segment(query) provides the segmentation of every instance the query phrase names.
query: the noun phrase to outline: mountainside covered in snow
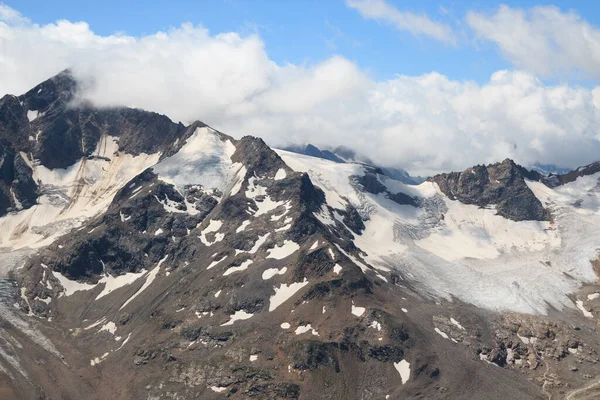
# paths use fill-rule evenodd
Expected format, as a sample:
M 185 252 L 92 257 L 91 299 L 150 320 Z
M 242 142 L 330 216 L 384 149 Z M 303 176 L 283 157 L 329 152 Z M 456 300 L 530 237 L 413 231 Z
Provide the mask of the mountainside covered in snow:
M 354 151 L 343 146 L 339 146 L 332 150 L 322 150 L 311 144 L 305 145 L 307 146 L 296 145 L 283 148 L 283 150 L 289 151 L 294 153 L 301 154 L 333 161 L 337 163 L 359 163 L 374 166 L 377 164 L 367 158 L 359 156 Z M 426 179 L 419 176 L 415 177 L 410 175 L 407 171 L 401 168 L 381 167 L 376 167 L 385 175 L 401 182 L 408 184 L 418 184 L 424 181 Z
M 594 164 L 560 175 L 540 175 L 508 161 L 435 176 L 418 184 L 399 181 L 371 163 L 354 162 L 342 154 L 306 154 L 302 151 L 273 150 L 257 137 L 233 138 L 198 121 L 186 127 L 158 114 L 127 108 L 100 109 L 76 101 L 78 84 L 66 70 L 23 95 L 0 98 L 0 298 L 0 398 L 42 398 L 157 399 L 161 398 L 354 399 L 451 398 L 495 399 L 594 398 L 598 393 L 600 339 L 597 333 L 600 287 L 596 284 L 600 243 L 600 169 Z

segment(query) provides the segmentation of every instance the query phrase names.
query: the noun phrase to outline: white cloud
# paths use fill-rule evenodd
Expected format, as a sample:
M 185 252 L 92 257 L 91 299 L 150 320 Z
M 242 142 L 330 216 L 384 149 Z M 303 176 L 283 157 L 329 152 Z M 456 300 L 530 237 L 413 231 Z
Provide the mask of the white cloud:
M 518 67 L 543 76 L 551 76 L 557 74 L 570 74 L 581 71 L 586 77 L 596 78 L 600 77 L 600 29 L 591 25 L 573 11 L 564 13 L 552 6 L 535 7 L 528 10 L 511 8 L 503 5 L 498 8 L 495 13 L 489 15 L 473 12 L 467 13 L 467 22 L 480 39 L 494 42 L 505 56 Z
M 384 0 L 346 0 L 346 5 L 356 10 L 365 18 L 384 22 L 392 24 L 396 29 L 410 32 L 411 34 L 428 36 L 443 42 L 452 43 L 456 43 L 456 37 L 452 28 L 448 25 L 432 21 L 427 15 L 423 14 L 419 15 L 408 11 L 401 11 Z
M 24 17 L 17 11 L 1 3 L 0 4 L 0 21 L 5 21 L 14 24 L 20 24 L 29 23 L 29 20 Z
M 77 75 L 96 84 L 82 95 L 100 105 L 128 105 L 159 112 L 186 123 L 199 119 L 235 137 L 251 134 L 263 137 L 269 144 L 281 146 L 293 142 L 310 142 L 320 146 L 346 145 L 387 166 L 403 166 L 415 174 L 463 169 L 474 164 L 492 162 L 511 157 L 524 164 L 539 162 L 573 167 L 596 160 L 600 154 L 600 87 L 590 89 L 565 85 L 547 86 L 532 74 L 515 71 L 498 71 L 484 85 L 466 81 L 453 81 L 437 73 L 415 76 L 400 76 L 388 81 L 374 82 L 353 63 L 342 57 L 333 57 L 314 65 L 278 65 L 269 59 L 261 39 L 255 35 L 242 37 L 234 33 L 211 35 L 205 28 L 189 25 L 142 37 L 121 35 L 103 36 L 94 34 L 87 24 L 62 21 L 40 27 L 17 15 L 18 22 L 9 22 L 0 15 L 0 93 L 22 93 L 66 67 L 73 66 Z

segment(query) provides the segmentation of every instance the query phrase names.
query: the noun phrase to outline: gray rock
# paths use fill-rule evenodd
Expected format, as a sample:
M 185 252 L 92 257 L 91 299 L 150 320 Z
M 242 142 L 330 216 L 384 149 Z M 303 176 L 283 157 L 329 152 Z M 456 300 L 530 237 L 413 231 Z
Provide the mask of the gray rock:
M 502 162 L 485 166 L 476 166 L 461 172 L 444 173 L 430 178 L 433 182 L 437 183 L 443 193 L 451 199 L 460 201 L 466 204 L 473 204 L 482 207 L 494 206 L 497 214 L 509 219 L 517 221 L 528 220 L 549 220 L 549 214 L 526 184 L 524 180 L 524 169 L 515 164 L 512 160 L 507 159 Z

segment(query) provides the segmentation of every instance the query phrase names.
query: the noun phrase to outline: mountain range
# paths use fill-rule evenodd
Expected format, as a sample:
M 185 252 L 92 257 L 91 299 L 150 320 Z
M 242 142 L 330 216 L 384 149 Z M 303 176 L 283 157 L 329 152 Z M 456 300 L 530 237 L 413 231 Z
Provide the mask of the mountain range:
M 4 95 L 0 105 L 0 398 L 40 399 L 410 399 L 591 399 L 600 396 L 598 317 L 600 313 L 599 259 L 600 239 L 600 163 L 552 174 L 524 168 L 509 159 L 423 179 L 365 160 L 343 147 L 325 151 L 311 145 L 272 150 L 261 138 L 248 136 L 237 139 L 198 121 L 186 126 L 156 113 L 123 107 L 101 108 L 78 100 L 79 83 L 65 70 L 20 96 Z

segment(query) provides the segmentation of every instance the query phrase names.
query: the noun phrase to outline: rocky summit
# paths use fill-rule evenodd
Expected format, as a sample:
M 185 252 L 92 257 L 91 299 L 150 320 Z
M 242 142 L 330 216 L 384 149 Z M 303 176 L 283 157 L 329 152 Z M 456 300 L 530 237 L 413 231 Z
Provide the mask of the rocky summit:
M 100 108 L 78 100 L 79 84 L 67 70 L 20 96 L 4 96 L 0 106 L 0 398 L 13 399 L 525 399 L 591 399 L 600 396 L 600 339 L 597 329 L 600 312 L 599 258 L 600 238 L 600 173 L 596 163 L 562 175 L 544 175 L 526 169 L 509 160 L 416 181 L 398 180 L 374 163 L 352 161 L 347 152 L 324 152 L 314 147 L 273 150 L 258 137 L 233 138 L 198 121 L 187 127 L 155 113 L 126 108 Z

